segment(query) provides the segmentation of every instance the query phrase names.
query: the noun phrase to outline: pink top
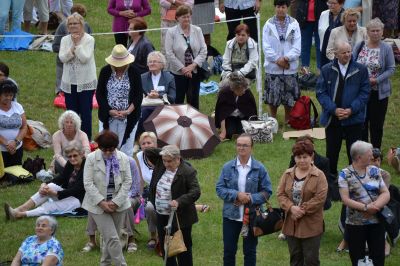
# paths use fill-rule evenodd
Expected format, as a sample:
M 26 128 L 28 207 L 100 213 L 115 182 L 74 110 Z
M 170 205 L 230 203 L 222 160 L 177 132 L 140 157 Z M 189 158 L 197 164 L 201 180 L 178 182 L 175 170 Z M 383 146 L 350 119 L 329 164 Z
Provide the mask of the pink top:
M 308 7 L 307 17 L 307 21 L 313 22 L 316 21 L 315 16 L 315 0 L 309 0 Z
M 110 0 L 108 6 L 108 13 L 113 16 L 113 23 L 112 28 L 113 32 L 127 31 L 129 26 L 128 18 L 119 15 L 120 11 L 128 10 L 129 9 L 135 12 L 137 17 L 143 17 L 149 15 L 151 12 L 151 8 L 148 0 L 131 0 L 130 8 L 125 7 L 125 2 L 129 3 L 124 0 Z
M 53 144 L 54 156 L 53 158 L 63 167 L 64 167 L 67 161 L 66 155 L 64 153 L 64 149 L 68 144 L 74 140 L 79 142 L 82 144 L 85 155 L 86 156 L 91 152 L 90 150 L 89 141 L 87 136 L 86 133 L 80 130 L 78 131 L 73 140 L 68 140 L 60 129 L 58 131 L 54 133 L 52 138 Z

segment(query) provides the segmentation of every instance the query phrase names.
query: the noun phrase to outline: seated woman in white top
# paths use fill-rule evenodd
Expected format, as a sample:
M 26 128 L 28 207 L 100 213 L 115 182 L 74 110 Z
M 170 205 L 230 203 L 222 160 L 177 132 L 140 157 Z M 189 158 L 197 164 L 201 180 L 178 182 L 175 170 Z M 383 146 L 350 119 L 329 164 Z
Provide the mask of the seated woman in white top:
M 70 110 L 66 111 L 59 117 L 58 122 L 59 130 L 54 133 L 53 136 L 54 164 L 54 173 L 62 173 L 63 170 L 67 162 L 67 158 L 64 150 L 72 141 L 76 141 L 82 145 L 85 156 L 89 154 L 90 150 L 89 141 L 86 133 L 80 130 L 81 124 L 81 118 L 73 111 Z

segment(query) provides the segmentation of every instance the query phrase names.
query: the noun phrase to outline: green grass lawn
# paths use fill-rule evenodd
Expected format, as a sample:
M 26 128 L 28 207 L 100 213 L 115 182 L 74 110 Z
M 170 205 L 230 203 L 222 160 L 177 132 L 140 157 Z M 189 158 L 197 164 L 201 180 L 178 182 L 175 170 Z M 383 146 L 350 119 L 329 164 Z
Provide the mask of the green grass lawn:
M 44 52 L 0 52 L 0 61 L 6 62 L 10 67 L 10 76 L 18 82 L 21 89 L 17 100 L 23 105 L 28 119 L 43 121 L 52 134 L 57 130 L 57 120 L 62 111 L 53 107 L 55 79 L 55 54 Z M 202 193 L 199 203 L 207 203 L 212 207 L 209 213 L 199 214 L 199 223 L 193 226 L 194 265 L 221 265 L 223 255 L 222 232 L 222 201 L 216 196 L 215 185 L 223 163 L 235 157 L 234 142 L 226 142 L 219 145 L 209 158 L 190 161 L 197 170 Z M 64 265 L 97 265 L 101 255 L 98 250 L 88 254 L 79 253 L 87 240 L 85 232 L 86 219 L 58 218 L 59 228 L 57 235 L 63 246 L 65 253 Z M 253 155 L 264 164 L 268 170 L 275 192 L 281 175 L 289 164 L 290 152 L 293 141 L 283 141 L 282 132 L 288 128 L 281 125 L 279 133 L 274 137 L 274 142 L 270 144 L 256 144 Z M 335 252 L 341 236 L 337 226 L 341 204 L 335 202 L 331 209 L 325 213 L 326 231 L 322 239 L 320 257 L 322 265 L 350 265 L 348 254 L 339 254 Z M 0 261 L 11 260 L 26 236 L 34 234 L 34 219 L 26 219 L 13 222 L 6 222 L 4 212 L 0 211 L 0 234 L 2 241 L 0 249 Z M 277 239 L 277 233 L 259 238 L 257 265 L 289 265 L 289 255 L 286 243 Z M 385 153 L 391 146 L 400 144 L 399 127 L 398 123 L 400 75 L 398 71 L 392 79 L 393 89 L 386 118 L 383 143 Z M 88 8 L 87 20 L 95 32 L 109 32 L 111 28 L 111 18 L 106 11 L 107 0 L 81 0 Z M 147 250 L 146 245 L 148 238 L 146 222 L 141 222 L 137 228 L 140 233 L 138 237 L 138 252 L 125 256 L 129 265 L 161 265 L 162 261 L 154 253 Z M 7 201 L 13 206 L 17 206 L 29 198 L 37 189 L 40 183 L 35 182 L 25 185 L 0 189 L 0 205 Z M 104 58 L 109 55 L 114 45 L 113 35 L 97 35 L 96 40 L 96 63 L 98 72 L 105 64 Z M 225 47 L 226 25 L 218 24 L 212 37 L 212 43 L 222 54 Z M 215 107 L 216 95 L 201 96 L 200 110 L 209 115 Z M 151 0 L 153 9 L 151 16 L 145 18 L 152 29 L 160 26 L 158 1 Z M 272 0 L 262 1 L 261 26 L 273 13 Z M 386 261 L 386 265 L 400 265 L 400 248 L 392 249 L 392 254 Z M 38 154 L 46 159 L 48 165 L 52 159 L 52 149 L 47 149 L 24 154 L 31 157 Z M 159 49 L 159 32 L 153 31 L 146 34 Z M 384 162 L 383 167 L 391 172 L 393 183 L 400 185 L 400 178 Z M 325 154 L 325 141 L 316 141 L 317 149 L 321 154 Z M 346 157 L 344 147 L 340 157 L 339 168 L 346 166 Z M 96 134 L 98 122 L 97 111 L 93 111 L 93 127 Z M 241 244 L 237 254 L 238 265 L 242 265 L 243 258 Z M 283 122 L 283 111 L 279 111 L 278 121 Z M 271 197 L 273 205 L 277 204 L 275 194 Z M 306 94 L 315 98 L 315 94 L 307 91 Z M 252 91 L 256 93 L 253 85 Z M 215 75 L 214 80 L 219 80 Z

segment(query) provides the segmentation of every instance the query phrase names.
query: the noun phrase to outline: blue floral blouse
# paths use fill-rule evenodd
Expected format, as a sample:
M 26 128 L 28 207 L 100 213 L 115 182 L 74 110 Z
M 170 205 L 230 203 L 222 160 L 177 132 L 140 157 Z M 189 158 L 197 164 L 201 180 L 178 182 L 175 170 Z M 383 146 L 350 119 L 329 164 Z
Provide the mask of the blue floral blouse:
M 57 256 L 58 262 L 57 266 L 61 266 L 64 254 L 62 247 L 60 243 L 57 239 L 53 237 L 44 243 L 40 244 L 37 241 L 38 239 L 36 235 L 30 236 L 26 238 L 19 249 L 21 253 L 21 266 L 27 265 L 31 266 L 36 264 L 37 266 L 41 265 L 46 256 L 52 255 Z

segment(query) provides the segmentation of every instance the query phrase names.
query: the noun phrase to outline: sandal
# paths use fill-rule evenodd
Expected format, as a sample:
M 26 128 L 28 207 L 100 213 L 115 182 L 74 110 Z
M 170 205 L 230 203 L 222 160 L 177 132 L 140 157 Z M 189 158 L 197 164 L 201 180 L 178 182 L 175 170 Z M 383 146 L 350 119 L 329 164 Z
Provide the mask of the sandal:
M 132 253 L 136 251 L 137 251 L 137 244 L 134 242 L 130 242 L 129 244 L 128 242 L 127 251 L 128 253 Z
M 86 245 L 82 248 L 81 252 L 87 253 L 88 252 L 92 251 L 96 246 L 96 245 L 90 242 L 86 243 Z
M 150 239 L 147 243 L 147 248 L 150 249 L 155 249 L 157 242 L 157 240 L 155 239 Z

